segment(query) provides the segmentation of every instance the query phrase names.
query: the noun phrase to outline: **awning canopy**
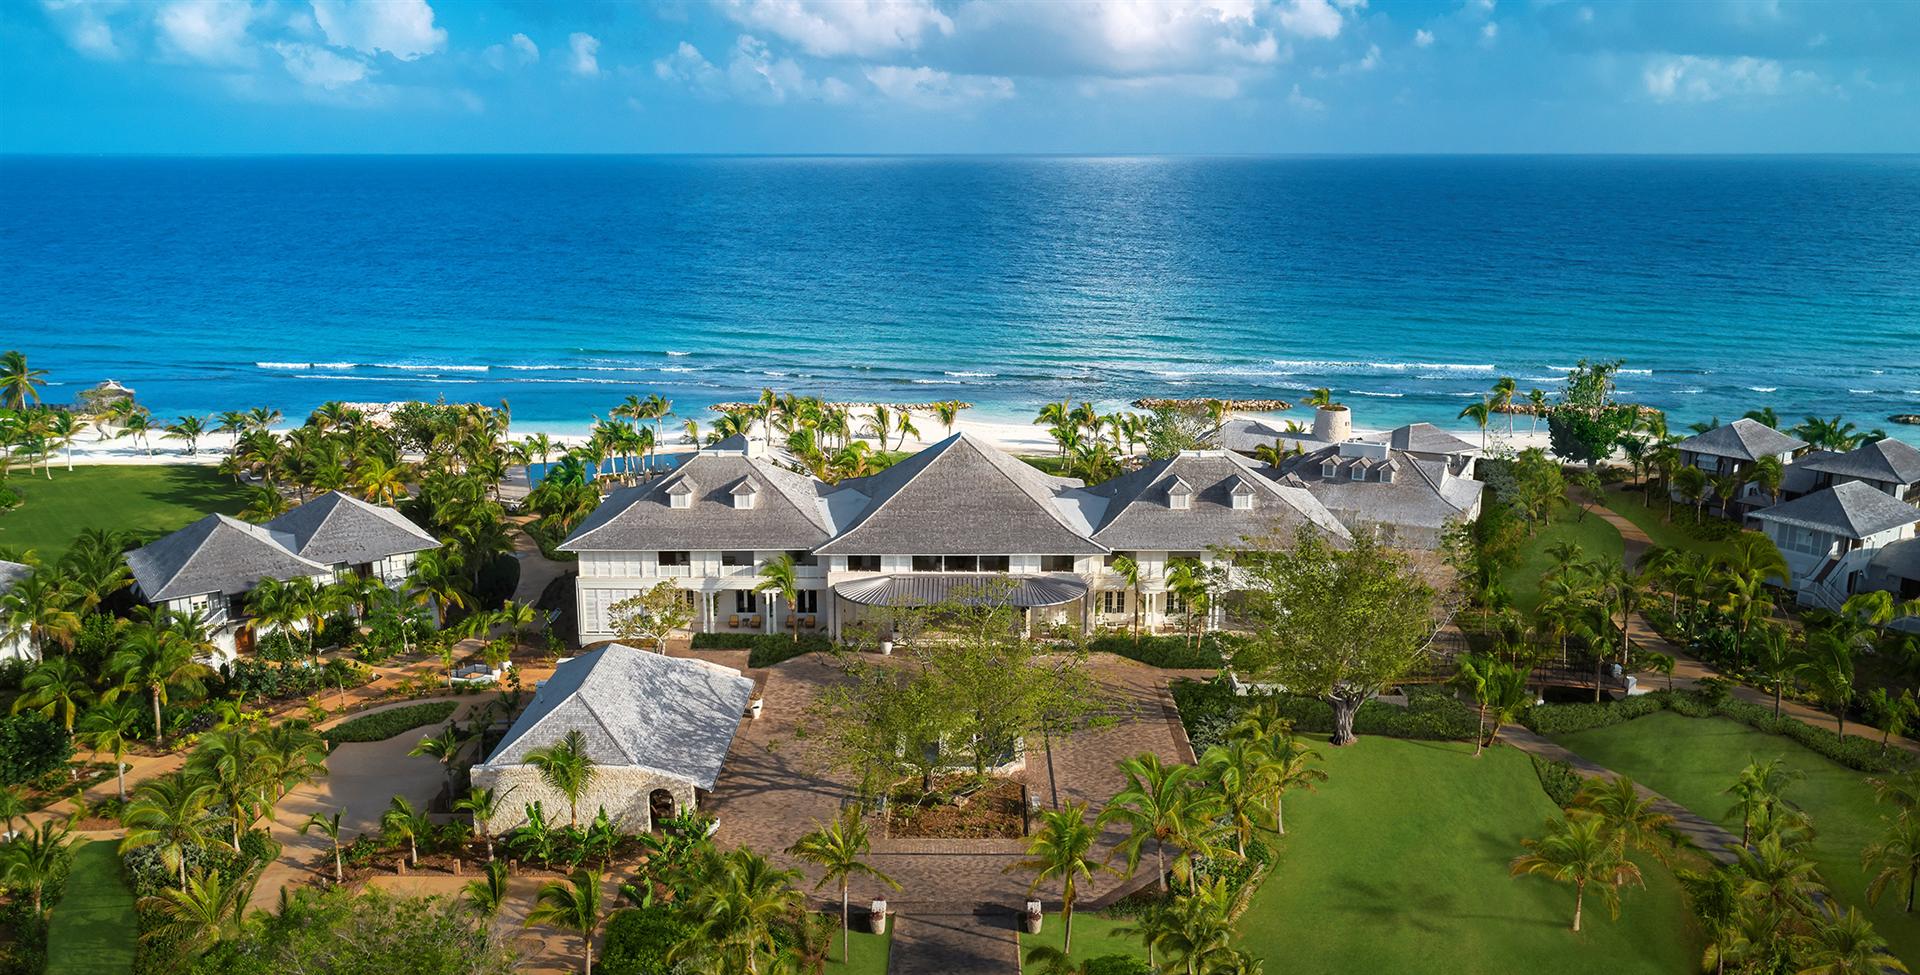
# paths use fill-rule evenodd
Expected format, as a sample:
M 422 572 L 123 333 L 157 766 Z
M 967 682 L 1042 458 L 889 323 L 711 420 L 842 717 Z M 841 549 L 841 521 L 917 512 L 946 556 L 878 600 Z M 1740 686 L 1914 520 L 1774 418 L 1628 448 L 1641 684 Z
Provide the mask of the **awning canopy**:
M 1075 601 L 1085 596 L 1088 590 L 1084 583 L 1070 578 L 997 574 L 917 573 L 871 577 L 842 583 L 833 587 L 835 594 L 852 602 L 872 606 L 920 607 L 947 602 L 979 603 L 1004 600 L 1006 604 L 1023 609 L 1053 606 Z

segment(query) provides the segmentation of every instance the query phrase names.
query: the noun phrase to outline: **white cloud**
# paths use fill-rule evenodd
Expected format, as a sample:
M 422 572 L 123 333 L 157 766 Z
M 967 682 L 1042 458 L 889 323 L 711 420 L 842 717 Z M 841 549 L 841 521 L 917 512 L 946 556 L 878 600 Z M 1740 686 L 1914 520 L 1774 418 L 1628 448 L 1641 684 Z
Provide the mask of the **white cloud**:
M 1306 95 L 1299 84 L 1295 83 L 1292 87 L 1287 97 L 1288 104 L 1298 110 L 1306 112 L 1322 112 L 1326 107 L 1324 102 Z
M 600 72 L 597 56 L 600 41 L 591 35 L 581 32 L 576 32 L 569 35 L 569 45 L 571 53 L 571 70 L 578 75 L 590 77 L 597 76 Z
M 271 46 L 280 55 L 289 74 L 304 85 L 333 90 L 360 82 L 368 76 L 370 68 L 358 59 L 342 55 L 325 47 L 300 43 L 282 42 Z
M 722 9 L 737 23 L 775 35 L 818 57 L 873 57 L 917 48 L 927 33 L 953 34 L 953 20 L 927 0 L 722 0 Z
M 116 5 L 82 0 L 42 0 L 42 6 L 72 48 L 87 57 L 99 59 L 116 59 L 124 54 L 116 42 L 112 26 L 102 14 Z
M 1497 39 L 1499 31 L 1499 23 L 1490 21 L 1481 28 L 1481 36 L 1484 43 L 1491 44 Z
M 522 64 L 531 64 L 537 62 L 540 57 L 540 51 L 536 44 L 524 33 L 515 33 L 510 40 L 510 44 Z
M 1655 57 L 1648 63 L 1642 75 L 1646 92 L 1657 101 L 1705 103 L 1730 97 L 1775 95 L 1783 90 L 1783 70 L 1779 61 L 1744 56 L 1730 59 L 1686 55 L 1672 56 Z M 1818 82 L 1814 76 L 1797 72 L 1791 78 L 1796 82 Z
M 694 89 L 716 94 L 720 91 L 723 75 L 690 43 L 682 40 L 674 52 L 655 61 L 654 68 L 656 76 L 665 81 L 678 83 Z
M 1314 39 L 1329 39 L 1337 36 L 1341 31 L 1343 20 L 1340 11 L 1325 0 L 1288 0 L 1277 12 L 1278 22 L 1286 31 L 1300 37 Z
M 1414 34 L 1413 41 L 1416 46 L 1422 48 L 1430 47 L 1435 41 L 1434 35 L 1431 31 L 1424 29 L 1417 29 Z
M 522 66 L 538 63 L 540 56 L 539 47 L 524 33 L 517 33 L 511 36 L 507 45 L 493 44 L 484 49 L 483 56 L 487 65 L 495 70 L 504 70 L 510 61 Z M 511 56 L 508 52 L 511 45 Z
M 1376 44 L 1371 44 L 1362 59 L 1352 65 L 1354 69 L 1362 72 L 1371 71 L 1379 66 L 1381 59 L 1381 48 Z
M 174 55 L 212 65 L 243 66 L 255 63 L 254 50 L 248 36 L 248 27 L 253 15 L 251 3 L 230 3 L 219 0 L 175 0 L 159 9 L 154 20 L 162 46 Z
M 699 94 L 717 98 L 732 97 L 763 104 L 778 104 L 790 101 L 843 102 L 852 96 L 851 86 L 837 78 L 813 79 L 792 59 L 774 57 L 766 43 L 750 35 L 742 35 L 738 39 L 724 70 L 711 63 L 691 43 L 681 42 L 674 52 L 654 62 L 655 75 L 664 81 L 683 85 Z
M 875 66 L 865 69 L 866 78 L 881 94 L 890 99 L 923 108 L 948 108 L 971 103 L 1012 98 L 1015 93 L 1014 81 L 1006 77 L 979 75 L 956 75 L 926 67 Z
M 1078 89 L 1082 96 L 1092 98 L 1115 94 L 1130 96 L 1162 92 L 1184 97 L 1195 97 L 1222 100 L 1238 97 L 1243 89 L 1236 78 L 1225 75 L 1195 74 L 1171 74 L 1122 78 L 1089 78 L 1080 82 Z
M 425 0 L 310 0 L 316 19 L 330 46 L 353 49 L 369 55 L 382 51 L 402 60 L 412 60 L 443 49 L 447 39 L 446 30 L 434 26 L 434 12 Z

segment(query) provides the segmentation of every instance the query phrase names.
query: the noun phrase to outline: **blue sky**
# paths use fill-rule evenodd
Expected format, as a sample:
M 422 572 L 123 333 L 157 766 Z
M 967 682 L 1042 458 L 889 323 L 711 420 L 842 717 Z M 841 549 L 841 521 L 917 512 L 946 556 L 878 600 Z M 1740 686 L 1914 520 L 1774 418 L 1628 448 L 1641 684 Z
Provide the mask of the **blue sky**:
M 547 0 L 5 0 L 0 3 L 0 152 L 252 152 L 1920 152 L 1920 2 L 1541 1 L 1396 2 L 1392 0 L 839 0 L 670 0 L 649 4 Z

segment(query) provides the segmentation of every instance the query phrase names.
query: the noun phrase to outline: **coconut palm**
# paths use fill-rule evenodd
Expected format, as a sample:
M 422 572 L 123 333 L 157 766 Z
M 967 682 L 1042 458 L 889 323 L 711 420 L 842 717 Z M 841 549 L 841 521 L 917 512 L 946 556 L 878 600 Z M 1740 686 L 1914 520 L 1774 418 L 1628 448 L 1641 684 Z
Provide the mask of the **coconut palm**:
M 1263 750 L 1257 745 L 1243 738 L 1233 739 L 1210 747 L 1200 757 L 1200 774 L 1210 787 L 1222 800 L 1226 822 L 1234 830 L 1236 851 L 1242 856 L 1258 822 L 1270 815 L 1265 803 L 1271 792 L 1272 766 Z
M 267 751 L 257 735 L 247 729 L 235 727 L 207 733 L 189 759 L 188 768 L 211 784 L 226 804 L 230 821 L 232 849 L 240 853 L 240 833 L 252 825 L 259 781 L 260 763 Z
M 497 916 L 509 892 L 509 885 L 507 865 L 504 861 L 489 861 L 481 878 L 467 883 L 465 889 L 468 901 L 483 918 L 491 919 Z
M 1815 897 L 1825 893 L 1814 863 L 1799 846 L 1775 834 L 1763 836 L 1751 846 L 1740 846 L 1733 849 L 1736 859 L 1731 868 L 1737 875 L 1740 895 L 1750 910 L 1762 910 L 1778 916 L 1800 915 L 1812 911 Z
M 433 757 L 442 764 L 444 783 L 450 796 L 453 789 L 453 766 L 460 753 L 471 738 L 460 734 L 454 722 L 449 722 L 440 732 L 424 737 L 407 753 L 411 757 Z
M 1824 704 L 1834 712 L 1837 733 L 1844 736 L 1846 713 L 1854 695 L 1855 672 L 1852 648 L 1848 642 L 1828 630 L 1811 633 L 1800 656 L 1797 674 Z
M 1218 795 L 1200 787 L 1195 766 L 1163 764 L 1151 751 L 1116 763 L 1127 782 L 1106 804 L 1095 823 L 1099 829 L 1118 824 L 1128 832 L 1113 854 L 1125 857 L 1127 877 L 1136 873 L 1145 845 L 1152 841 L 1156 860 L 1155 880 L 1160 891 L 1168 891 L 1167 853 L 1170 846 L 1182 851 L 1175 858 L 1174 873 L 1184 878 L 1191 873 L 1184 865 L 1193 857 L 1212 850 L 1221 805 Z
M 160 920 L 155 926 L 143 933 L 143 937 L 159 944 L 173 946 L 191 956 L 201 953 L 216 943 L 238 937 L 257 874 L 249 870 L 230 880 L 218 871 L 194 875 L 177 888 L 167 888 L 140 901 L 142 909 Z
M 111 754 L 114 763 L 118 798 L 124 802 L 126 798 L 124 755 L 130 743 L 134 740 L 143 717 L 139 705 L 126 699 L 99 703 L 87 711 L 78 724 L 78 738 L 95 751 Z
M 18 786 L 0 786 L 0 823 L 4 825 L 0 832 L 13 833 L 15 820 L 26 815 L 29 810 Z
M 949 400 L 935 403 L 932 407 L 935 417 L 945 428 L 948 436 L 952 436 L 957 419 L 960 413 L 970 405 L 957 400 Z
M 1487 745 L 1495 744 L 1503 727 L 1518 720 L 1520 716 L 1535 700 L 1528 686 L 1531 670 L 1495 661 L 1488 675 L 1487 706 L 1491 719 Z
M 39 389 L 44 386 L 47 370 L 30 367 L 24 354 L 15 349 L 0 354 L 0 405 L 13 410 L 24 410 L 29 403 L 36 403 L 40 401 Z
M 1880 975 L 1908 972 L 1907 966 L 1889 953 L 1887 940 L 1876 933 L 1871 923 L 1855 908 L 1849 907 L 1836 917 L 1817 919 L 1814 933 L 1799 940 L 1801 975 Z
M 207 434 L 208 426 L 204 418 L 191 415 L 182 415 L 174 423 L 165 426 L 165 439 L 180 439 L 186 442 L 188 456 L 197 455 L 197 445 L 199 440 Z
M 668 963 L 690 962 L 699 971 L 721 971 L 751 975 L 773 971 L 782 951 L 775 938 L 777 928 L 805 907 L 805 896 L 793 886 L 799 877 L 798 871 L 776 869 L 763 857 L 747 848 L 737 848 L 714 859 L 706 881 L 687 899 L 684 914 L 694 925 L 686 938 L 667 953 Z
M 120 847 L 122 852 L 148 847 L 156 847 L 163 865 L 175 871 L 182 888 L 187 884 L 185 861 L 187 850 L 211 845 L 215 831 L 224 824 L 226 818 L 210 812 L 216 794 L 213 786 L 177 774 L 147 781 L 138 787 L 122 818 L 126 833 Z
M 754 591 L 776 594 L 785 605 L 790 615 L 797 612 L 799 586 L 797 576 L 797 563 L 790 553 L 782 552 L 766 562 L 761 569 L 762 579 L 753 587 Z M 797 620 L 789 629 L 793 641 L 797 643 L 799 634 Z M 770 620 L 778 618 L 771 608 L 768 615 Z
M 404 796 L 396 795 L 391 798 L 389 806 L 381 815 L 380 826 L 383 837 L 387 842 L 405 841 L 409 848 L 409 865 L 418 866 L 418 840 L 430 835 L 431 824 L 425 812 L 419 810 Z
M 174 691 L 195 695 L 204 693 L 203 679 L 212 675 L 213 670 L 195 659 L 193 646 L 176 631 L 156 629 L 152 624 L 131 626 L 119 650 L 110 656 L 107 669 L 122 685 L 108 693 L 116 697 L 124 689 L 135 689 L 149 696 L 158 744 L 165 744 L 162 709 Z
M 30 710 L 50 719 L 57 718 L 70 734 L 80 709 L 95 696 L 88 676 L 76 661 L 66 657 L 56 657 L 43 660 L 27 673 L 21 684 L 22 693 L 12 704 L 12 713 Z
M 1517 389 L 1516 382 L 1512 377 L 1502 376 L 1494 384 L 1488 401 L 1490 409 L 1494 412 L 1505 414 L 1507 420 L 1508 434 L 1512 435 L 1512 408 Z
M 72 856 L 70 840 L 71 826 L 48 819 L 37 824 L 32 824 L 0 847 L 0 877 L 8 886 L 29 891 L 35 915 L 44 915 L 43 894 L 47 885 L 66 873 Z
M 567 731 L 560 741 L 551 746 L 532 750 L 525 756 L 525 763 L 537 769 L 543 782 L 566 796 L 569 802 L 571 826 L 578 826 L 577 809 L 580 796 L 588 790 L 596 779 L 599 771 L 595 760 L 587 754 L 587 744 L 584 736 L 578 729 Z
M 1663 860 L 1668 849 L 1667 834 L 1674 822 L 1674 817 L 1658 811 L 1655 800 L 1641 795 L 1636 785 L 1627 775 L 1617 775 L 1607 779 L 1589 779 L 1584 783 L 1572 802 L 1572 808 L 1595 815 L 1603 822 L 1623 856 L 1633 849 L 1648 852 Z
M 1617 917 L 1619 905 L 1618 890 L 1622 885 L 1643 883 L 1638 867 L 1624 857 L 1602 820 L 1594 815 L 1549 819 L 1546 835 L 1539 840 L 1527 839 L 1521 843 L 1529 851 L 1510 862 L 1511 876 L 1537 875 L 1574 886 L 1576 894 L 1572 924 L 1572 931 L 1580 932 L 1585 894 L 1594 885 L 1611 915 Z
M 344 875 L 340 840 L 345 809 L 341 808 L 326 816 L 317 813 L 312 814 L 300 830 L 301 835 L 306 835 L 311 831 L 317 829 L 328 839 L 331 847 L 334 869 L 335 883 L 344 883 Z
M 512 792 L 497 794 L 493 788 L 475 787 L 466 796 L 453 803 L 453 809 L 457 812 L 467 812 L 472 818 L 475 829 L 480 835 L 485 845 L 489 863 L 494 861 L 494 846 L 489 824 L 497 815 L 499 804 Z
M 80 630 L 80 618 L 73 608 L 81 597 L 69 583 L 56 577 L 54 572 L 44 569 L 31 572 L 0 594 L 0 631 L 10 637 L 24 633 L 35 658 L 45 659 L 49 647 L 55 643 L 68 643 Z
M 1275 725 L 1267 725 L 1252 733 L 1249 739 L 1262 753 L 1266 766 L 1263 777 L 1271 794 L 1270 801 L 1276 835 L 1286 835 L 1283 804 L 1285 793 L 1295 789 L 1313 791 L 1316 783 L 1327 781 L 1327 772 L 1313 765 L 1321 756 L 1298 739 L 1293 732 L 1291 724 L 1283 719 Z M 1242 729 L 1248 727 L 1243 720 Z
M 449 609 L 469 607 L 472 603 L 469 581 L 449 555 L 442 550 L 429 550 L 417 554 L 407 581 L 408 589 L 419 603 L 434 607 L 436 628 L 444 625 Z
M 1486 737 L 1485 721 L 1488 709 L 1489 693 L 1489 679 L 1499 660 L 1474 654 L 1465 654 L 1456 659 L 1456 673 L 1448 682 L 1450 686 L 1465 693 L 1474 701 L 1478 712 L 1475 757 L 1479 757 L 1482 753 Z
M 1138 641 L 1140 634 L 1141 605 L 1142 601 L 1140 586 L 1142 571 L 1136 559 L 1125 554 L 1116 554 L 1109 568 L 1125 582 L 1130 595 L 1133 609 L 1132 618 L 1133 637 Z
M 1486 400 L 1480 400 L 1469 404 L 1457 414 L 1458 418 L 1471 419 L 1479 429 L 1481 434 L 1481 449 L 1485 452 L 1487 445 L 1487 428 L 1493 412 L 1491 403 Z
M 1908 809 L 1891 819 L 1882 818 L 1884 829 L 1879 839 L 1867 846 L 1862 852 L 1862 866 L 1868 868 L 1878 865 L 1881 869 L 1871 879 L 1867 889 L 1868 903 L 1875 904 L 1890 886 L 1900 893 L 1904 912 L 1911 913 L 1914 909 L 1916 890 L 1920 888 L 1920 819 Z
M 1723 793 L 1735 797 L 1735 805 L 1726 815 L 1740 814 L 1743 822 L 1742 846 L 1751 844 L 1754 822 L 1770 812 L 1772 807 L 1780 803 L 1785 788 L 1800 777 L 1800 772 L 1789 768 L 1782 759 L 1772 759 L 1765 761 L 1753 761 L 1741 770 L 1733 786 Z
M 1073 905 L 1082 879 L 1090 879 L 1096 869 L 1109 869 L 1092 859 L 1096 831 L 1086 821 L 1087 805 L 1082 802 L 1070 804 L 1063 809 L 1042 811 L 1042 825 L 1029 839 L 1027 857 L 1010 868 L 1032 871 L 1034 878 L 1029 888 L 1031 892 L 1050 880 L 1059 880 L 1062 894 L 1063 951 L 1070 956 L 1071 946 Z
M 60 451 L 64 453 L 68 473 L 73 470 L 72 446 L 79 439 L 83 429 L 82 420 L 73 413 L 63 410 L 52 410 L 45 416 L 45 426 L 42 433 L 48 451 Z
M 850 961 L 850 930 L 849 925 L 850 879 L 855 876 L 863 876 L 898 890 L 899 884 L 864 860 L 871 848 L 868 828 L 856 807 L 848 807 L 832 823 L 820 824 L 790 847 L 788 853 L 822 868 L 822 876 L 815 889 L 836 882 L 841 890 L 842 907 L 843 961 Z

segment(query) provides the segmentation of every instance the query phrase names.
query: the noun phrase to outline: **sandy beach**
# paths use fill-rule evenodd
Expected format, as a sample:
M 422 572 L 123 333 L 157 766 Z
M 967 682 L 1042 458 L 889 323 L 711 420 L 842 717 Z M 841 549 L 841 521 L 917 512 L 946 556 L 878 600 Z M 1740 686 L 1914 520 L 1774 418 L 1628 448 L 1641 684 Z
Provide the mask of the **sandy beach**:
M 98 440 L 88 436 L 73 444 L 71 451 L 57 454 L 50 460 L 54 467 L 65 466 L 70 458 L 73 465 L 219 464 L 233 443 L 232 435 L 211 433 L 199 439 L 195 454 L 189 454 L 183 441 L 152 437 L 145 448 L 126 438 Z M 1015 454 L 1049 455 L 1055 452 L 1055 444 L 1042 426 L 998 419 L 971 419 L 962 414 L 953 432 L 968 432 Z M 914 413 L 914 424 L 921 432 L 921 437 L 908 436 L 904 443 L 891 438 L 888 448 L 915 450 L 945 438 L 948 429 L 930 414 Z M 514 425 L 510 432 L 514 440 L 544 432 L 556 443 L 572 446 L 587 439 L 579 433 L 562 433 L 532 425 Z M 1515 449 L 1549 445 L 1544 428 L 1536 434 L 1528 431 L 1526 418 L 1519 418 L 1510 441 Z M 1277 427 L 1292 419 L 1305 422 L 1311 415 L 1291 414 L 1235 414 L 1256 418 Z M 1472 444 L 1481 442 L 1476 428 L 1452 428 L 1437 424 Z M 682 436 L 670 434 L 672 442 L 662 450 L 666 453 L 679 453 L 691 449 Z M 1382 428 L 1355 427 L 1356 436 L 1382 432 Z M 290 427 L 281 426 L 275 432 L 283 432 Z M 18 458 L 14 466 L 23 466 Z

